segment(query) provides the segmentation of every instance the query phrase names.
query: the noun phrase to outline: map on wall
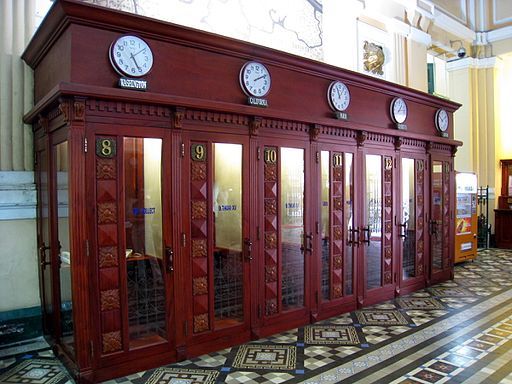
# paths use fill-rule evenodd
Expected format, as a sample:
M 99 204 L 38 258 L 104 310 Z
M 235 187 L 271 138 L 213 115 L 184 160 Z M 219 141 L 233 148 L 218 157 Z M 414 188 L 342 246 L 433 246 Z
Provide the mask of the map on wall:
M 322 0 L 298 0 L 292 1 L 278 0 L 130 0 L 83 0 L 86 2 L 108 7 L 186 26 L 250 42 L 321 61 L 323 60 L 322 32 Z

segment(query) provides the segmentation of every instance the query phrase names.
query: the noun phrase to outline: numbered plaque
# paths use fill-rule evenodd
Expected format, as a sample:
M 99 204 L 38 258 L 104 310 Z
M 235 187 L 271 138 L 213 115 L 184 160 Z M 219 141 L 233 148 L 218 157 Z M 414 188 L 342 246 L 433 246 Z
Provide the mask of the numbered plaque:
M 264 159 L 265 163 L 270 164 L 275 164 L 277 161 L 277 153 L 275 148 L 265 148 L 264 151 Z
M 116 140 L 113 138 L 97 138 L 96 141 L 96 154 L 101 157 L 106 158 L 111 158 L 115 157 L 116 153 Z
M 206 159 L 206 148 L 204 144 L 192 144 L 191 147 L 191 157 L 193 161 L 205 161 Z

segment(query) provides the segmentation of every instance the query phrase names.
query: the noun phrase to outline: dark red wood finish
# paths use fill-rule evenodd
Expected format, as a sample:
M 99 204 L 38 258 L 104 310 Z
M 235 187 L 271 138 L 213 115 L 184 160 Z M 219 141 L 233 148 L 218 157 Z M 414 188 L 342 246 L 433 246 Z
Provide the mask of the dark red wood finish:
M 415 209 L 415 216 L 416 220 L 415 227 L 415 277 L 404 279 L 402 271 L 403 263 L 403 248 L 405 240 L 398 236 L 401 230 L 397 228 L 397 249 L 400 255 L 397 270 L 399 278 L 399 284 L 396 288 L 397 295 L 410 293 L 426 286 L 426 273 L 428 265 L 428 252 L 429 246 L 427 243 L 428 235 L 428 226 L 426 223 L 430 193 L 429 188 L 429 179 L 427 157 L 425 150 L 425 143 L 418 140 L 396 140 L 396 146 L 400 151 L 400 156 L 397 160 L 401 163 L 401 158 L 414 159 Z M 403 222 L 404 218 L 402 218 L 399 210 L 396 223 L 397 227 Z M 398 207 L 402 206 L 402 196 L 397 196 Z M 400 188 L 396 188 L 399 195 Z
M 458 104 L 371 77 L 233 39 L 68 0 L 56 2 L 22 57 L 35 71 L 35 107 L 24 117 L 34 128 L 37 158 L 46 163 L 36 166 L 39 193 L 45 192 L 40 177 L 54 162 L 51 146 L 66 139 L 69 145 L 69 193 L 75 353 L 70 353 L 59 340 L 59 312 L 47 318 L 56 328 L 48 329 L 53 345 L 79 382 L 96 382 L 194 356 L 332 316 L 453 277 L 452 253 L 454 194 L 453 154 L 461 143 L 454 140 L 452 123 L 445 139 L 435 130 L 434 115 L 439 108 L 446 109 L 451 119 Z M 162 246 L 169 250 L 160 264 L 164 271 L 166 336 L 140 346 L 130 345 L 125 248 L 128 248 L 124 223 L 128 217 L 123 196 L 139 187 L 134 174 L 125 173 L 123 137 L 158 138 L 162 139 Z M 213 143 L 238 143 L 243 149 L 243 321 L 234 325 L 214 323 L 213 316 L 213 190 L 211 156 L 200 171 L 191 159 L 191 147 L 200 142 L 211 155 Z M 282 263 L 279 214 L 283 208 L 279 195 L 279 156 L 275 165 L 265 163 L 265 148 L 302 148 L 304 155 L 304 290 L 303 305 L 291 310 L 283 310 L 281 293 Z M 365 285 L 365 246 L 360 235 L 364 224 L 364 157 L 369 153 L 383 156 L 383 238 L 382 287 L 368 292 Z M 321 299 L 321 237 L 318 232 L 321 207 L 319 153 L 353 154 L 353 186 L 354 236 L 337 220 L 347 214 L 340 179 L 346 177 L 332 166 L 329 274 L 332 284 L 328 300 Z M 400 158 L 415 158 L 417 177 L 416 188 L 423 191 L 422 204 L 418 193 L 416 226 L 424 229 L 417 236 L 417 278 L 404 282 L 401 278 L 401 256 L 396 216 L 400 211 Z M 119 77 L 109 63 L 108 48 L 117 37 L 131 32 L 145 39 L 153 51 L 155 64 L 145 79 L 149 82 L 147 93 L 117 88 Z M 431 163 L 435 160 L 443 161 L 443 186 L 442 239 L 443 261 L 441 271 L 432 273 L 431 234 L 428 230 L 432 214 Z M 238 81 L 239 70 L 248 59 L 264 62 L 273 77 L 267 108 L 250 107 Z M 351 98 L 347 121 L 336 119 L 326 99 L 327 89 L 332 80 L 341 80 L 349 87 Z M 48 184 L 50 210 L 54 212 L 46 238 L 38 217 L 38 246 L 50 241 L 51 255 L 57 255 L 56 232 L 56 182 L 54 174 Z M 397 130 L 390 117 L 389 106 L 392 98 L 403 97 L 408 106 L 407 130 Z M 112 158 L 103 158 L 96 153 L 95 144 L 97 139 L 113 139 L 119 152 Z M 351 256 L 353 293 L 345 292 L 345 265 Z M 58 278 L 52 279 L 51 303 L 58 308 Z M 58 264 L 53 263 L 50 276 L 58 276 Z M 39 194 L 39 216 L 44 201 Z M 206 244 L 204 255 L 197 244 Z
M 509 178 L 512 174 L 512 159 L 500 160 L 501 172 L 501 194 L 498 198 L 498 209 L 495 209 L 495 234 L 496 246 L 499 248 L 512 248 L 512 237 L 510 229 L 512 222 L 512 197 L 510 194 Z

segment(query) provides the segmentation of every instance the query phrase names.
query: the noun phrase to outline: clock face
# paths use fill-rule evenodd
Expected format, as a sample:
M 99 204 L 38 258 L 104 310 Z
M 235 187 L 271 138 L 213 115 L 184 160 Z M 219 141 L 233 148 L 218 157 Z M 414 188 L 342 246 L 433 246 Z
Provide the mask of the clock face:
M 407 106 L 405 101 L 401 98 L 395 98 L 391 103 L 390 107 L 390 111 L 392 119 L 397 123 L 400 124 L 404 123 L 407 117 Z
M 346 85 L 339 81 L 335 81 L 330 84 L 328 91 L 328 98 L 329 104 L 332 109 L 336 111 L 343 111 L 347 109 L 349 105 L 350 101 L 350 94 L 348 89 Z
M 131 35 L 124 35 L 113 42 L 110 48 L 110 60 L 115 70 L 120 74 L 124 76 L 139 77 L 146 75 L 150 71 L 153 64 L 153 54 L 148 44 L 139 37 Z
M 256 62 L 247 62 L 242 68 L 240 72 L 240 82 L 241 86 L 244 91 L 248 96 L 263 97 L 268 94 L 271 84 L 271 76 L 267 68 L 263 64 Z
M 448 128 L 449 122 L 448 114 L 445 109 L 440 109 L 436 112 L 435 119 L 435 124 L 437 129 L 441 132 L 446 132 Z

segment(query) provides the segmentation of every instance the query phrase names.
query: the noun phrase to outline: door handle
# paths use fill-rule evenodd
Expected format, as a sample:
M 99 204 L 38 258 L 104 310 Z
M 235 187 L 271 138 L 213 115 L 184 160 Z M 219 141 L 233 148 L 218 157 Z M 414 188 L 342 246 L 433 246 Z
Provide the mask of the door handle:
M 431 235 L 436 235 L 438 234 L 437 229 L 437 221 L 435 220 L 431 220 L 430 222 L 430 226 L 429 231 Z
M 361 227 L 361 233 L 367 232 L 366 233 L 366 235 L 363 235 L 362 238 L 361 243 L 367 243 L 368 247 L 370 244 L 370 238 L 371 236 L 370 225 L 365 226 L 367 227 Z
M 50 261 L 46 261 L 46 251 L 50 249 L 50 247 L 45 245 L 45 243 L 43 243 L 39 248 L 39 259 L 40 265 L 44 270 L 46 267 L 46 266 L 51 264 L 51 262 Z
M 313 234 L 312 232 L 308 233 L 310 234 L 304 233 L 304 242 L 305 246 L 304 247 L 304 251 L 308 251 L 308 252 L 312 253 L 313 247 Z
M 405 239 L 407 238 L 406 229 L 406 222 L 405 222 L 401 224 L 397 224 L 397 225 L 400 229 L 398 236 Z
M 359 229 L 357 228 L 349 228 L 348 230 L 350 234 L 348 242 L 348 245 L 359 245 Z M 357 233 L 357 240 L 355 239 L 356 235 Z
M 249 238 L 245 238 L 244 240 L 244 244 L 246 249 L 246 257 L 245 255 L 246 260 L 250 261 L 253 259 L 252 254 L 252 242 Z
M 174 271 L 174 267 L 173 263 L 174 259 L 174 253 L 172 249 L 172 248 L 167 246 L 166 248 L 165 246 L 165 252 L 167 260 L 167 270 L 168 272 L 172 272 Z

